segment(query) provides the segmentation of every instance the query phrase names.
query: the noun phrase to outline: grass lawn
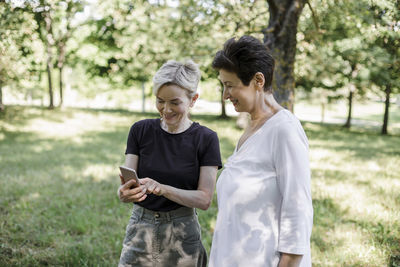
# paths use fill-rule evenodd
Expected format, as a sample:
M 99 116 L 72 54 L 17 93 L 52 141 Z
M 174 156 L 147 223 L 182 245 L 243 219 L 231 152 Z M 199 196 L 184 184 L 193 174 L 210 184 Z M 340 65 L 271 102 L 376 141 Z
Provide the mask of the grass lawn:
M 75 109 L 49 110 L 36 107 L 9 106 L 4 114 L 0 114 L 0 266 L 117 266 L 125 229 L 130 215 L 131 205 L 119 203 L 116 193 L 119 184 L 118 167 L 124 160 L 124 151 L 129 128 L 133 122 L 145 118 L 153 118 L 156 114 L 143 114 L 118 110 L 95 110 Z M 314 266 L 400 266 L 400 136 L 381 136 L 374 131 L 358 129 L 346 131 L 339 126 L 305 122 L 304 126 L 310 141 L 310 153 L 312 173 L 312 188 L 314 211 L 314 225 L 312 239 L 312 254 Z M 235 126 L 234 120 L 221 120 L 211 115 L 195 115 L 193 119 L 217 131 L 220 139 L 223 162 L 230 156 L 241 133 Z M 209 251 L 217 210 L 215 196 L 210 210 L 199 211 L 204 243 Z

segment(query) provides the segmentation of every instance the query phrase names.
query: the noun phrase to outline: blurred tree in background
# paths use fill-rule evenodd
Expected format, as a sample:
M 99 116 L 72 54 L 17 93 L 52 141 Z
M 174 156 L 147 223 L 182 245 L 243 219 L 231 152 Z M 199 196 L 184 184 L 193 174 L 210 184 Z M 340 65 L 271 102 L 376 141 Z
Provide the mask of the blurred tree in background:
M 321 93 L 315 97 L 323 104 L 339 98 L 347 97 L 348 101 L 348 114 L 345 127 L 349 128 L 351 124 L 352 106 L 354 97 L 363 97 L 368 87 L 367 82 L 369 78 L 366 66 L 368 55 L 368 47 L 363 32 L 368 25 L 368 21 L 363 17 L 367 13 L 364 9 L 368 6 L 365 1 L 324 1 L 315 6 L 316 20 L 307 19 L 312 14 L 306 13 L 301 22 L 298 36 L 299 42 L 299 50 L 297 60 L 297 85 L 301 87 L 312 95 L 315 90 Z M 359 14 L 357 17 L 352 14 Z
M 24 91 L 31 92 L 31 89 L 27 81 L 31 79 L 34 80 L 37 73 L 36 65 L 38 56 L 36 52 L 37 38 L 35 34 L 35 30 L 31 23 L 32 17 L 28 14 L 18 10 L 9 13 L 9 7 L 2 3 L 0 3 L 0 12 L 1 16 L 0 25 L 0 110 L 4 110 L 3 99 L 3 87 L 8 86 L 12 86 L 16 88 L 20 91 Z
M 348 114 L 345 126 L 351 127 L 353 100 L 375 95 L 386 102 L 381 133 L 386 134 L 389 121 L 388 114 L 391 96 L 399 92 L 399 0 L 362 0 L 358 1 L 340 0 L 287 0 L 283 1 L 265 0 L 238 1 L 224 0 L 184 0 L 180 1 L 154 0 L 115 0 L 93 1 L 66 0 L 16 1 L 9 0 L 0 4 L 1 23 L 0 32 L 0 88 L 9 88 L 6 92 L 22 93 L 29 99 L 48 99 L 50 108 L 55 107 L 53 76 L 59 80 L 58 104 L 62 105 L 65 96 L 63 88 L 66 84 L 81 95 L 95 98 L 100 92 L 135 89 L 142 98 L 142 111 L 146 97 L 150 95 L 149 86 L 152 76 L 159 66 L 169 59 L 182 60 L 188 58 L 194 59 L 201 67 L 203 81 L 221 93 L 212 94 L 215 101 L 220 100 L 222 108 L 222 116 L 226 116 L 221 87 L 217 80 L 217 74 L 210 66 L 215 53 L 229 37 L 250 34 L 264 41 L 277 61 L 275 80 L 275 95 L 280 103 L 290 109 L 294 108 L 294 92 L 320 103 L 323 111 L 330 102 L 346 97 L 348 104 Z M 5 99 L 0 89 L 0 104 Z M 62 74 L 65 69 L 69 70 L 67 75 Z
M 373 16 L 369 30 L 369 44 L 372 56 L 369 63 L 369 68 L 371 72 L 371 84 L 377 87 L 380 92 L 384 94 L 385 104 L 385 108 L 381 133 L 385 135 L 388 133 L 387 129 L 389 121 L 389 111 L 391 94 L 400 92 L 400 7 L 400 0 L 386 1 L 381 0 L 381 1 L 372 2 L 368 8 Z
M 294 65 L 296 52 L 297 38 L 297 29 L 299 19 L 305 4 L 307 0 L 286 0 L 282 1 L 276 0 L 268 0 L 269 10 L 269 23 L 267 28 L 263 29 L 264 37 L 264 41 L 266 45 L 270 50 L 275 60 L 274 85 L 274 95 L 278 102 L 282 105 L 293 111 L 295 79 L 294 76 Z
M 57 68 L 59 72 L 59 85 L 60 105 L 62 105 L 63 99 L 63 77 L 62 72 L 70 52 L 66 45 L 72 33 L 78 26 L 73 27 L 71 24 L 76 13 L 82 10 L 84 5 L 79 1 L 75 1 L 67 0 L 65 1 L 27 1 L 15 6 L 12 1 L 9 3 L 1 3 L 2 15 L 2 22 L 7 23 L 3 41 L 7 39 L 13 41 L 14 45 L 8 46 L 12 49 L 18 49 L 22 52 L 19 56 L 14 58 L 18 62 L 23 60 L 26 72 L 15 75 L 20 79 L 33 78 L 38 84 L 41 80 L 44 69 L 46 70 L 49 99 L 49 108 L 54 108 L 54 103 L 53 69 Z M 3 21 L 3 13 L 5 18 Z
M 299 41 L 296 68 L 296 78 L 297 86 L 304 89 L 308 94 L 310 98 L 314 98 L 316 91 L 321 103 L 327 103 L 333 99 L 346 97 L 348 101 L 348 115 L 345 125 L 348 129 L 351 125 L 353 98 L 363 98 L 367 95 L 374 95 L 382 96 L 382 91 L 398 92 L 399 84 L 399 42 L 400 38 L 399 1 L 346 1 L 326 0 L 314 4 L 317 21 L 308 19 L 313 17 L 307 9 L 300 22 L 298 37 Z M 387 118 L 389 110 L 390 97 L 385 96 L 385 113 L 382 126 L 382 134 L 387 134 Z M 385 90 L 388 85 L 395 90 Z

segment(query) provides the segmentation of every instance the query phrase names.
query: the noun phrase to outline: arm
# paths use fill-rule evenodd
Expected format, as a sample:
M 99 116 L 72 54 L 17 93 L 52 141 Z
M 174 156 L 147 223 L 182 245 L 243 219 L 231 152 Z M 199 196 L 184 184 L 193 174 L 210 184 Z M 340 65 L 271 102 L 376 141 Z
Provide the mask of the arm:
M 217 173 L 217 166 L 201 166 L 200 169 L 200 173 L 198 186 L 197 190 L 188 190 L 180 189 L 167 185 L 161 184 L 157 182 L 150 178 L 145 178 L 140 180 L 147 186 L 147 192 L 155 194 L 159 196 L 163 196 L 177 203 L 188 207 L 199 208 L 203 210 L 207 210 L 211 203 L 213 196 Z
M 137 170 L 139 158 L 138 155 L 131 154 L 127 154 L 125 160 L 125 166 L 135 170 L 136 172 Z
M 121 185 L 118 190 L 118 194 L 119 198 L 121 201 L 126 203 L 131 202 L 138 202 L 142 201 L 147 197 L 146 192 L 146 186 L 142 185 L 138 186 L 135 180 L 131 180 L 126 183 L 125 182 L 122 176 L 120 174 L 121 184 Z M 136 171 L 137 169 L 139 157 L 137 155 L 131 154 L 127 154 L 126 157 L 125 162 L 125 166 L 133 169 Z M 133 190 L 131 187 L 134 186 Z
M 278 251 L 283 254 L 291 255 L 304 255 L 309 251 L 312 222 L 312 205 L 310 179 L 310 173 L 308 157 L 308 145 L 305 135 L 302 135 L 301 130 L 298 125 L 293 122 L 281 124 L 277 130 L 274 152 L 275 167 L 277 172 L 277 182 L 282 198 L 279 226 L 279 240 Z
M 281 257 L 279 262 L 278 267 L 298 267 L 300 264 L 302 257 L 302 255 L 289 254 L 285 253 L 281 253 Z

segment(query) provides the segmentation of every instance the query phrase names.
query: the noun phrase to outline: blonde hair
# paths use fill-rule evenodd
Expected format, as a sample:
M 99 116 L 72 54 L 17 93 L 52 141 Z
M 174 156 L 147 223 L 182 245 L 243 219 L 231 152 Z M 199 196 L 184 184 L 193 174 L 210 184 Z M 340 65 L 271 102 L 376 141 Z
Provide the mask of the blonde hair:
M 153 92 L 156 96 L 161 87 L 166 84 L 175 84 L 179 86 L 188 91 L 190 97 L 193 97 L 197 92 L 197 88 L 201 75 L 198 65 L 191 60 L 184 61 L 184 63 L 172 60 L 170 60 L 162 65 L 160 69 L 156 73 L 153 78 Z

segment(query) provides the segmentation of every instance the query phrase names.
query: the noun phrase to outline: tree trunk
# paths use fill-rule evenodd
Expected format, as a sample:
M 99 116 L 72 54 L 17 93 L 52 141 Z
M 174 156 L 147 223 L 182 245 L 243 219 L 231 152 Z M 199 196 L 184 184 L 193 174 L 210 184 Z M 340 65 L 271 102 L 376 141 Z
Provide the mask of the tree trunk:
M 220 97 L 221 105 L 221 113 L 220 118 L 225 119 L 229 117 L 227 115 L 226 112 L 225 102 L 223 96 L 223 85 L 221 81 L 219 80 L 221 88 L 221 99 Z
M 48 56 L 47 60 L 46 69 L 48 78 L 49 96 L 50 101 L 49 104 L 49 109 L 53 109 L 54 108 L 53 91 L 52 84 L 51 69 L 51 55 L 49 55 L 51 49 L 47 49 Z
M 348 114 L 346 122 L 344 125 L 345 128 L 350 128 L 351 126 L 352 111 L 353 97 L 354 93 L 351 87 L 350 90 L 348 97 Z
M 60 40 L 62 41 L 58 42 L 58 58 L 57 67 L 59 71 L 59 85 L 60 101 L 59 106 L 61 107 L 63 104 L 63 70 L 65 59 L 65 42 L 64 40 Z
M 385 109 L 383 123 L 381 133 L 383 135 L 387 135 L 388 133 L 387 129 L 388 127 L 389 114 L 390 100 L 391 89 L 391 85 L 390 84 L 386 86 L 385 93 Z
M 72 33 L 71 27 L 70 25 L 72 18 L 72 14 L 76 13 L 72 11 L 76 9 L 70 5 L 72 5 L 72 3 L 71 2 L 67 2 L 68 7 L 67 8 L 68 12 L 66 18 L 67 24 L 65 28 L 66 32 L 63 36 L 60 37 L 57 43 L 58 53 L 58 61 L 57 65 L 59 69 L 60 75 L 60 101 L 59 106 L 61 107 L 63 104 L 63 74 L 62 76 L 64 66 L 66 61 L 66 44 Z
M 294 74 L 294 66 L 297 40 L 296 39 L 298 20 L 306 2 L 306 0 L 267 0 L 269 7 L 269 15 L 270 15 L 268 27 L 263 30 L 264 38 L 264 42 L 266 46 L 270 51 L 275 60 L 275 69 L 273 85 L 274 91 L 274 96 L 279 103 L 293 112 L 294 98 L 294 89 L 295 85 Z
M 63 66 L 59 67 L 59 89 L 60 99 L 59 106 L 60 108 L 63 104 Z
M 49 105 L 49 109 L 53 109 L 54 107 L 53 93 L 52 80 L 51 74 L 52 72 L 52 53 L 51 49 L 54 42 L 52 36 L 52 23 L 51 18 L 49 12 L 45 12 L 44 14 L 44 18 L 46 26 L 46 37 L 47 57 L 47 61 L 46 68 L 48 77 L 49 95 L 50 101 Z
M 3 96 L 2 91 L 3 93 L 2 89 L 2 85 L 0 81 L 0 112 L 4 111 L 3 98 Z

